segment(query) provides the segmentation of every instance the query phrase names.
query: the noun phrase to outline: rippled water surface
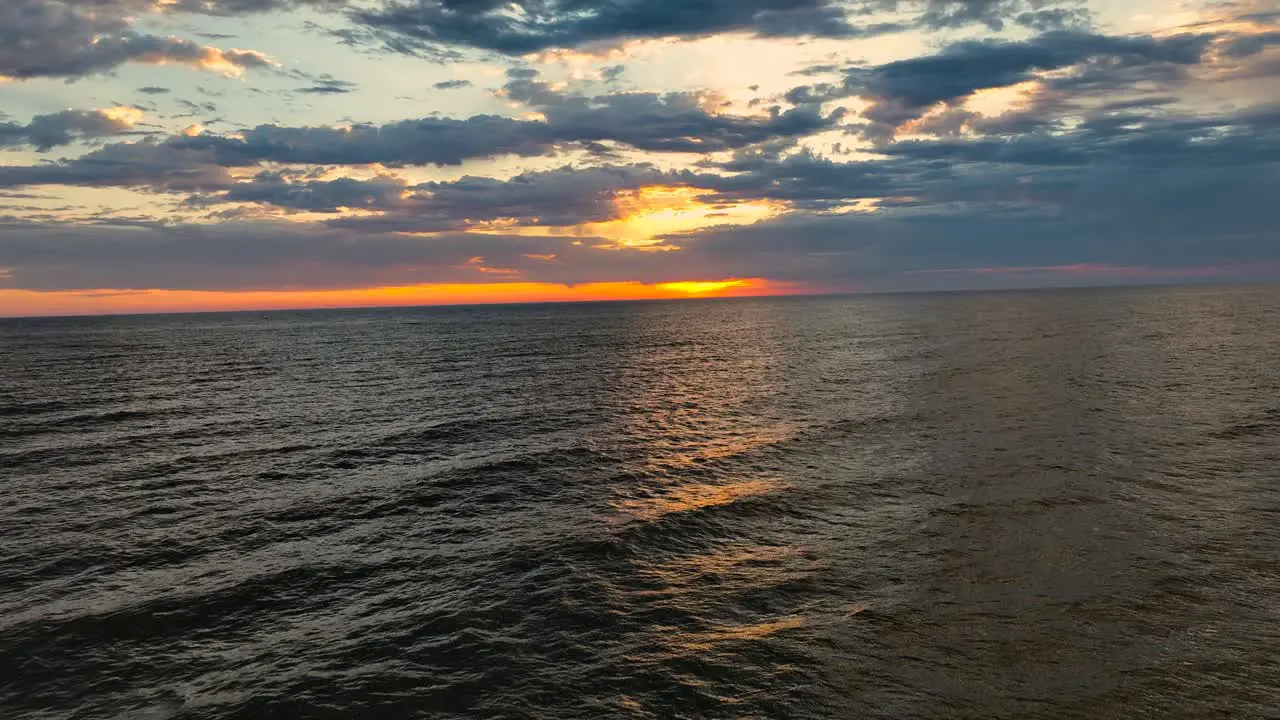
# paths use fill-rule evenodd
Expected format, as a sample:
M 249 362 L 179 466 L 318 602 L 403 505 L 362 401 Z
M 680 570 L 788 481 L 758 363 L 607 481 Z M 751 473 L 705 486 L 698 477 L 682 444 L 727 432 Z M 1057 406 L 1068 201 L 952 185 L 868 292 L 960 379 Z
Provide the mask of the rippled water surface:
M 9 718 L 421 717 L 442 718 L 1280 718 L 1280 290 L 1195 288 L 26 320 L 0 321 L 0 717 Z

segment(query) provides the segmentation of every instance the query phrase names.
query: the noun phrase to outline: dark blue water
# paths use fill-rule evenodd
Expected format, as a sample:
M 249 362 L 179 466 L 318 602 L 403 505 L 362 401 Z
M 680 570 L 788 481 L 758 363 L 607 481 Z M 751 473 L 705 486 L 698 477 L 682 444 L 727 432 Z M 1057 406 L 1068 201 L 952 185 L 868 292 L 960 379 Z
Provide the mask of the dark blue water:
M 1280 289 L 1194 288 L 25 320 L 0 321 L 0 716 L 7 718 L 1229 718 L 1280 717 Z

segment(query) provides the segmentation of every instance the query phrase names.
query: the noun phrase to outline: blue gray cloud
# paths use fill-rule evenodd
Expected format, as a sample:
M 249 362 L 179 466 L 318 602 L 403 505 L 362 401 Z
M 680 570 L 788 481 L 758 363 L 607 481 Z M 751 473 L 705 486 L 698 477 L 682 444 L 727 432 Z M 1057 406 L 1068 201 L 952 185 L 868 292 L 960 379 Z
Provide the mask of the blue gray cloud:
M 100 0 L 90 3 L 63 2 L 56 0 L 5 0 L 0 6 L 0 76 L 21 79 L 45 77 L 75 78 L 107 72 L 129 62 L 185 64 L 199 68 L 245 70 L 269 67 L 272 62 L 264 55 L 255 51 L 222 49 L 175 37 L 165 37 L 139 32 L 132 28 L 132 16 L 148 12 L 153 6 L 141 0 Z
M 516 71 L 507 87 L 508 95 L 538 109 L 545 119 L 518 119 L 488 114 L 459 119 L 431 117 L 383 124 L 340 127 L 294 127 L 265 125 L 231 134 L 182 135 L 108 147 L 53 165 L 0 167 L 0 187 L 47 184 L 166 187 L 209 187 L 208 182 L 226 177 L 220 169 L 279 163 L 314 165 L 459 165 L 467 160 L 507 155 L 530 157 L 555 153 L 560 147 L 612 144 L 649 152 L 705 153 L 741 148 L 781 138 L 797 138 L 836 126 L 840 113 L 824 115 L 816 107 L 806 106 L 759 115 L 720 114 L 707 109 L 697 93 L 621 93 L 592 97 L 557 94 L 526 72 Z
M 134 119 L 123 113 L 104 110 L 68 110 L 55 113 L 34 116 L 28 123 L 0 122 L 0 148 L 7 148 L 30 146 L 42 152 L 83 139 L 115 137 L 132 132 L 135 124 Z
M 750 33 L 764 37 L 806 37 L 851 38 L 894 32 L 916 27 L 935 29 L 980 25 L 996 30 L 1013 23 L 1044 30 L 1088 25 L 1088 15 L 1073 3 L 1038 0 L 607 0 L 591 3 L 569 0 L 390 0 L 351 10 L 350 16 L 359 27 L 372 31 L 367 39 L 383 39 L 390 49 L 403 52 L 436 51 L 442 46 L 461 46 L 517 55 L 547 50 L 670 36 L 695 37 L 728 32 Z M 868 20 L 872 14 L 902 12 L 901 21 Z M 363 37 L 358 33 L 346 32 L 348 38 Z
M 1078 74 L 1049 81 L 1052 89 L 1082 88 L 1092 82 L 1104 81 L 1106 90 L 1122 90 L 1169 71 L 1199 64 L 1215 35 L 1207 34 L 1183 34 L 1165 38 L 1109 36 L 1075 31 L 1051 31 L 1023 41 L 965 41 L 948 46 L 937 54 L 896 61 L 876 66 L 847 68 L 842 83 L 797 86 L 786 95 L 792 103 L 816 102 L 858 95 L 873 102 L 861 115 L 869 122 L 863 130 L 868 138 L 881 141 L 891 139 L 896 128 L 918 118 L 940 103 L 954 103 L 982 90 L 1010 86 L 1034 78 L 1040 72 L 1075 68 Z

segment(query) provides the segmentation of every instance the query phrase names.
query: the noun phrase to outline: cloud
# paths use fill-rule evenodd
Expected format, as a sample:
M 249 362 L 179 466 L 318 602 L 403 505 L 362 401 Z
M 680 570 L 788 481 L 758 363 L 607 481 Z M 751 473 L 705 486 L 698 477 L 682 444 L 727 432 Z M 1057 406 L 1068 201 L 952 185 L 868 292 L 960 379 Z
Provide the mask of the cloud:
M 1067 7 L 1050 7 L 1052 3 L 1033 0 L 927 0 L 918 21 L 919 26 L 930 29 L 947 29 L 976 24 L 983 25 L 992 30 L 1003 30 L 1009 20 L 1013 20 L 1016 24 L 1042 31 L 1082 27 L 1089 23 L 1089 13 L 1082 8 L 1066 3 Z
M 472 85 L 471 81 L 463 79 L 457 79 L 453 80 L 448 80 L 435 83 L 433 87 L 440 90 L 459 89 L 469 87 Z
M 390 209 L 402 204 L 402 194 L 407 192 L 406 183 L 395 178 L 384 177 L 367 180 L 340 178 L 331 180 L 297 179 L 279 171 L 264 171 L 247 181 L 238 182 L 219 194 L 198 195 L 188 199 L 188 203 L 195 206 L 208 206 L 223 202 L 256 203 L 294 210 L 318 212 L 335 212 L 341 209 Z
M 1276 191 L 1280 165 L 1280 106 L 1266 106 L 1229 113 L 1199 116 L 1178 115 L 1156 108 L 1128 107 L 1119 114 L 1109 107 L 1085 116 L 1076 128 L 1009 136 L 972 136 L 898 142 L 877 148 L 882 159 L 839 162 L 807 152 L 756 159 L 745 153 L 718 167 L 734 173 L 711 181 L 699 178 L 699 185 L 718 191 L 709 201 L 782 200 L 801 210 L 824 212 L 845 207 L 857 201 L 872 201 L 891 215 L 901 212 L 955 215 L 958 229 L 966 216 L 996 215 L 1023 218 L 1057 218 L 1061 223 L 1090 217 L 1102 226 L 1090 232 L 1117 232 L 1146 223 L 1163 226 L 1171 216 L 1180 215 L 1178 232 L 1205 232 L 1209 237 L 1236 223 L 1240 233 L 1264 233 L 1270 223 L 1265 194 Z
M 103 0 L 89 4 L 60 2 L 56 0 L 7 0 L 0 4 L 0 76 L 18 79 L 45 77 L 73 78 L 105 72 L 127 63 L 180 64 L 230 75 L 274 65 L 267 56 L 251 50 L 223 49 L 203 45 L 184 39 L 138 33 L 130 28 L 132 13 L 149 11 L 152 6 L 139 0 Z
M 535 106 L 543 117 L 528 120 L 481 114 L 465 119 L 425 118 L 384 124 L 335 127 L 289 127 L 266 125 L 225 135 L 206 132 L 108 147 L 55 165 L 0 167 L 0 185 L 63 184 L 148 186 L 147 166 L 154 161 L 158 186 L 168 188 L 188 177 L 202 182 L 218 176 L 213 167 L 248 167 L 263 163 L 318 165 L 459 165 L 467 160 L 508 155 L 528 157 L 547 155 L 564 146 L 612 143 L 644 151 L 702 153 L 742 148 L 781 138 L 801 137 L 833 126 L 840 114 L 822 116 L 814 106 L 757 115 L 728 115 L 708 106 L 706 95 L 695 93 L 623 93 L 592 97 L 557 94 L 528 74 L 516 73 L 506 88 L 509 96 Z
M 244 15 L 305 9 L 324 10 L 340 10 L 348 4 L 347 0 L 163 0 L 158 3 L 163 12 L 182 12 L 226 17 Z M 106 0 L 117 2 L 129 2 L 129 0 Z M 220 37 L 231 37 L 225 34 Z M 105 0 L 95 0 L 100 3 Z
M 406 49 L 440 44 L 466 46 L 512 54 L 525 54 L 549 49 L 637 38 L 698 35 L 749 30 L 771 35 L 802 35 L 847 36 L 856 33 L 840 3 L 830 0 L 745 0 L 691 3 L 672 0 L 612 0 L 590 4 L 565 0 L 500 2 L 493 0 L 418 0 L 387 2 L 351 13 L 354 21 L 394 38 Z
M 1251 195 L 1249 203 L 1234 203 L 1232 209 L 1249 206 L 1248 219 L 1235 219 L 1226 226 L 1216 223 L 1213 213 L 1202 208 L 1164 207 L 1158 192 L 1121 194 L 1119 198 L 1153 201 L 1162 206 L 1154 212 L 1147 201 L 1141 212 L 1121 216 L 1121 199 L 1095 209 L 1083 202 L 1071 204 L 1071 212 L 1037 214 L 995 211 L 989 206 L 925 212 L 910 208 L 892 212 L 827 215 L 794 215 L 750 226 L 715 229 L 678 240 L 686 262 L 695 268 L 717 262 L 727 276 L 750 272 L 781 282 L 803 282 L 831 288 L 855 287 L 893 289 L 938 286 L 942 278 L 911 277 L 919 271 L 950 268 L 1098 265 L 1179 269 L 1231 264 L 1243 267 L 1254 264 L 1258 277 L 1277 277 L 1280 266 L 1280 241 L 1268 230 L 1261 213 L 1260 193 Z M 1214 197 L 1228 197 L 1229 175 L 1220 173 L 1214 182 Z M 963 277 L 949 285 L 965 286 Z
M 1088 18 L 1077 8 L 1049 0 L 747 0 L 690 3 L 685 0 L 605 0 L 595 4 L 573 0 L 373 0 L 356 3 L 339 0 L 95 0 L 91 3 L 68 3 L 61 0 L 8 0 L 0 9 L 0 75 L 17 78 L 82 76 L 108 71 L 126 62 L 175 63 L 232 74 L 270 65 L 269 59 L 254 51 L 217 49 L 178 38 L 164 38 L 133 31 L 133 18 L 153 13 L 234 16 L 305 9 L 343 14 L 353 25 L 331 31 L 349 44 L 375 43 L 390 51 L 441 58 L 455 56 L 449 47 L 467 47 L 516 55 L 649 38 L 697 37 L 721 33 L 747 32 L 763 37 L 865 37 L 917 27 L 942 28 L 978 23 L 997 29 L 1008 19 L 1040 30 L 1082 26 Z M 864 22 L 866 15 L 885 13 L 915 13 L 915 20 Z M 207 39 L 228 39 L 221 33 L 201 33 Z
M 857 233 L 908 235 L 915 232 L 956 233 L 957 244 L 942 244 L 902 265 L 867 266 L 882 271 L 961 266 L 971 237 L 1000 228 L 1008 237 L 990 237 L 982 265 L 998 265 L 1001 254 L 1029 266 L 1085 262 L 1135 264 L 1153 247 L 1150 237 L 1161 234 L 1168 262 L 1210 261 L 1229 250 L 1260 258 L 1277 249 L 1269 198 L 1280 192 L 1280 108 L 1260 107 L 1229 114 L 1193 116 L 1170 114 L 1158 103 L 1106 107 L 1085 118 L 1074 130 L 1014 137 L 962 137 L 897 143 L 880 148 L 881 158 L 841 162 L 785 146 L 744 149 L 726 162 L 707 162 L 703 171 L 664 171 L 649 165 L 576 168 L 524 173 L 506 180 L 468 176 L 453 181 L 410 184 L 396 177 L 320 179 L 317 173 L 261 172 L 247 180 L 235 180 L 214 148 L 175 149 L 168 141 L 147 140 L 104 148 L 85 162 L 54 163 L 26 168 L 0 168 L 0 186 L 35 184 L 135 184 L 158 190 L 195 193 L 188 203 L 195 207 L 245 202 L 292 211 L 334 212 L 342 208 L 362 209 L 363 215 L 335 217 L 325 231 L 357 231 L 362 235 L 410 232 L 450 233 L 491 221 L 523 226 L 572 226 L 618 218 L 617 193 L 648 186 L 700 188 L 702 204 L 726 206 L 761 201 L 786 203 L 790 218 L 761 225 L 761 233 L 777 233 L 778 251 L 810 232 L 837 241 L 841 227 L 849 244 Z M 771 274 L 789 266 L 778 259 L 773 268 L 743 266 L 730 274 L 794 281 L 799 276 Z M 713 231 L 679 237 L 676 244 L 689 248 L 722 233 Z M 1017 249 L 1029 237 L 1051 245 L 1032 253 Z M 1208 240 L 1198 256 L 1177 248 L 1179 242 L 1195 246 L 1197 236 Z M 726 230 L 726 237 L 754 237 L 748 230 Z M 836 252 L 822 244 L 814 252 Z
M 648 92 L 628 92 L 594 96 L 564 94 L 538 79 L 535 70 L 513 69 L 504 88 L 504 96 L 533 107 L 545 117 L 546 127 L 562 141 L 614 142 L 644 151 L 705 153 L 744 147 L 782 137 L 801 137 L 833 127 L 842 115 L 841 111 L 823 116 L 816 106 L 797 107 L 786 111 L 775 108 L 767 114 L 739 115 L 726 112 L 727 106 L 714 94 L 691 92 L 652 93 Z
M 672 172 L 645 165 L 557 169 L 500 179 L 477 177 L 412 185 L 393 177 L 323 180 L 315 173 L 260 172 L 248 181 L 234 179 L 204 150 L 181 160 L 162 142 L 145 141 L 106 148 L 132 148 L 122 170 L 103 156 L 77 169 L 119 176 L 135 165 L 155 184 L 155 166 L 168 160 L 165 188 L 197 192 L 198 203 L 249 202 L 307 211 L 358 208 L 372 214 L 337 217 L 325 223 L 256 223 L 126 228 L 12 221 L 0 229 L 0 264 L 12 270 L 6 286 L 45 289 L 166 287 L 176 289 L 332 288 L 428 282 L 489 282 L 495 279 L 564 283 L 613 280 L 656 282 L 702 277 L 758 277 L 831 289 L 890 289 L 1206 277 L 1264 278 L 1280 272 L 1280 238 L 1274 231 L 1273 197 L 1280 196 L 1280 107 L 1259 107 L 1228 114 L 1193 116 L 1172 114 L 1160 103 L 1100 109 L 1071 132 L 1025 136 L 1015 141 L 978 137 L 895 143 L 879 159 L 838 162 L 807 151 L 751 150 L 705 172 Z M 600 239 L 463 234 L 457 231 L 475 222 L 508 219 L 518 225 L 572 225 L 616 218 L 615 193 L 650 185 L 703 187 L 702 203 L 730 204 L 764 198 L 791 203 L 794 212 L 745 227 L 714 227 L 667 238 L 662 252 L 604 249 Z M 857 199 L 874 201 L 877 211 L 851 211 L 845 206 Z M 405 237 L 402 232 L 435 232 L 435 237 Z M 67 172 L 56 163 L 41 167 L 46 172 Z M 1126 122 L 1110 122 L 1117 111 L 1126 115 Z
M 733 2 L 689 2 L 685 0 L 604 0 L 592 4 L 569 0 L 390 0 L 353 7 L 349 18 L 373 34 L 368 39 L 382 41 L 389 50 L 414 54 L 437 54 L 442 46 L 462 46 L 519 56 L 553 49 L 616 44 L 630 40 L 669 37 L 691 38 L 723 33 L 749 33 L 763 37 L 811 37 L 842 38 L 863 37 L 916 28 L 939 29 L 978 24 L 1001 30 L 1008 21 L 1040 29 L 1060 29 L 1086 26 L 1089 15 L 1074 3 L 1037 0 L 737 0 Z M 898 21 L 867 21 L 868 16 L 885 13 L 912 14 L 914 19 Z M 353 41 L 362 38 L 360 32 L 345 31 L 345 37 Z
M 1049 32 L 1059 30 L 1087 30 L 1091 24 L 1091 19 L 1087 11 L 1077 8 L 1054 8 L 1050 9 L 1035 9 L 1020 13 L 1016 17 L 1016 24 L 1040 32 Z
M 329 226 L 356 229 L 367 232 L 439 232 L 464 229 L 480 223 L 502 221 L 518 226 L 566 227 L 617 219 L 621 212 L 615 200 L 619 193 L 649 186 L 694 186 L 700 177 L 690 172 L 663 172 L 651 166 L 628 166 L 583 168 L 565 167 L 548 171 L 524 173 L 505 180 L 467 176 L 454 181 L 426 183 L 407 188 L 390 203 L 378 208 L 387 211 L 380 215 L 341 218 L 330 221 Z
M 98 187 L 142 187 L 162 191 L 187 192 L 228 187 L 234 181 L 233 176 L 220 164 L 212 151 L 207 150 L 175 147 L 165 142 L 149 138 L 137 142 L 112 144 L 71 160 L 27 166 L 0 166 L 0 187 L 18 187 L 42 185 L 64 185 Z
M 216 104 L 208 101 L 197 102 L 184 99 L 178 99 L 175 103 L 192 115 L 204 113 L 215 113 L 219 110 Z
M 1208 34 L 1183 34 L 1162 38 L 1143 36 L 1110 36 L 1072 31 L 1051 31 L 1023 41 L 966 41 L 949 45 L 937 54 L 891 62 L 877 66 L 845 68 L 842 85 L 823 84 L 799 86 L 786 93 L 787 100 L 794 103 L 815 103 L 852 96 L 862 97 L 872 103 L 860 114 L 869 123 L 862 129 L 865 136 L 880 143 L 891 140 L 899 128 L 943 104 L 953 106 L 982 90 L 1008 87 L 1037 78 L 1042 72 L 1072 70 L 1043 82 L 1048 90 L 1102 93 L 1128 89 L 1154 79 L 1181 80 L 1180 68 L 1199 65 L 1215 36 Z M 831 71 L 836 68 L 822 66 L 805 72 Z
M 31 146 L 41 152 L 82 139 L 118 136 L 130 132 L 142 118 L 142 112 L 132 107 L 115 107 L 111 108 L 87 111 L 69 110 L 51 114 L 37 115 L 26 125 L 10 122 L 0 122 L 0 148 Z
M 338 289 L 428 283 L 515 281 L 570 283 L 648 278 L 679 280 L 697 276 L 686 267 L 657 257 L 664 254 L 622 249 L 601 249 L 580 239 L 454 234 L 430 238 L 357 234 L 349 231 L 297 227 L 289 223 L 235 223 L 138 228 L 63 225 L 0 220 L 0 257 L 12 273 L 0 287 L 13 289 L 74 290 L 142 288 L 192 290 Z
M 670 238 L 663 252 L 617 249 L 595 239 L 463 234 L 440 228 L 441 235 L 419 238 L 378 231 L 358 217 L 318 226 L 293 223 L 233 223 L 135 228 L 12 222 L 0 227 L 0 264 L 12 270 L 5 286 L 48 290 L 152 287 L 212 290 L 361 287 L 432 282 L 490 282 L 496 278 L 537 282 L 639 281 L 658 282 L 701 277 L 760 277 L 830 289 L 947 287 L 1024 282 L 1035 267 L 1039 283 L 1199 276 L 1274 277 L 1280 266 L 1280 239 L 1274 235 L 1270 200 L 1280 188 L 1275 165 L 1223 166 L 1149 174 L 1142 169 L 1109 167 L 1063 176 L 1049 175 L 1021 189 L 1015 172 L 972 178 L 967 185 L 941 181 L 927 188 L 931 205 L 891 207 L 878 212 L 798 213 L 744 227 L 713 228 Z M 469 206 L 487 207 L 486 194 L 505 194 L 507 206 L 536 208 L 564 196 L 576 180 L 566 171 L 562 176 L 517 182 L 508 187 L 490 188 L 491 180 L 445 188 L 458 216 Z M 415 216 L 401 213 L 392 219 L 407 224 Z M 591 214 L 589 202 L 575 216 Z
M 1274 31 L 1248 35 L 1244 34 L 1236 35 L 1230 38 L 1225 49 L 1227 55 L 1234 58 L 1247 57 L 1261 53 L 1270 46 L 1280 45 L 1280 31 Z
M 1159 63 L 1198 64 L 1208 38 L 1182 35 L 1167 39 L 1144 37 L 1118 37 L 1070 32 L 1050 32 L 1027 41 L 1000 42 L 975 41 L 953 44 L 938 55 L 892 62 L 864 72 L 853 72 L 848 80 L 850 86 L 873 97 L 896 101 L 912 109 L 927 107 L 935 103 L 965 97 L 980 89 L 1008 86 L 1030 78 L 1033 71 L 1055 70 L 1102 58 L 1117 66 Z
M 145 86 L 137 89 L 137 91 L 144 94 L 152 95 L 167 94 L 171 92 L 170 89 L 157 86 Z
M 254 203 L 284 210 L 329 213 L 353 209 L 377 213 L 339 216 L 325 223 L 329 227 L 372 233 L 436 233 L 462 231 L 491 222 L 516 227 L 565 227 L 616 220 L 627 212 L 618 202 L 619 196 L 648 187 L 692 187 L 715 182 L 716 176 L 660 170 L 648 164 L 606 167 L 576 168 L 569 166 L 547 171 L 523 173 L 508 179 L 467 176 L 455 180 L 411 185 L 397 177 L 319 179 L 303 174 L 266 171 L 222 189 L 198 193 L 186 199 L 190 207 L 210 208 L 227 203 Z
M 296 92 L 308 94 L 347 94 L 355 91 L 358 87 L 357 83 L 330 78 L 322 78 L 317 80 L 315 85 L 310 86 L 298 89 Z
M 1047 134 L 1037 133 L 1019 137 L 980 137 L 931 141 L 906 141 L 883 147 L 879 151 L 895 157 L 954 163 L 995 163 L 1030 166 L 1076 166 L 1088 168 L 1126 166 L 1178 167 L 1185 170 L 1208 165 L 1244 167 L 1280 161 L 1280 106 L 1260 106 L 1235 113 L 1197 117 L 1127 111 L 1118 115 L 1107 109 L 1086 117 L 1074 130 Z
M 1216 19 L 1157 36 L 1110 36 L 1088 31 L 1088 16 L 1072 3 L 1000 0 L 667 2 L 663 0 L 366 2 L 355 18 L 427 17 L 428 25 L 374 25 L 378 32 L 408 44 L 468 46 L 512 54 L 649 37 L 734 32 L 775 37 L 852 37 L 904 27 L 1021 26 L 1014 39 L 956 42 L 924 56 L 857 66 L 830 54 L 774 107 L 738 106 L 718 92 L 623 92 L 617 83 L 553 82 L 523 64 L 510 70 L 498 95 L 513 115 L 433 116 L 331 127 L 320 119 L 136 137 L 53 161 L 0 166 L 0 190 L 44 186 L 125 187 L 144 193 L 148 209 L 171 203 L 178 211 L 77 208 L 78 191 L 49 190 L 68 207 L 12 203 L 0 223 L 1 286 L 43 289 L 167 287 L 172 289 L 331 288 L 426 282 L 669 280 L 755 276 L 828 288 L 923 287 L 965 282 L 1215 276 L 1280 266 L 1272 197 L 1280 196 L 1280 112 L 1268 72 L 1278 74 L 1275 27 Z M 180 0 L 160 8 L 149 0 L 96 0 L 92 3 L 14 0 L 0 15 L 36 32 L 22 51 L 0 44 L 0 73 L 72 79 L 132 62 L 173 62 L 228 73 L 272 63 L 266 56 L 148 35 L 126 18 L 154 12 L 235 15 L 303 5 L 341 13 L 357 6 L 260 0 Z M 144 132 L 117 109 L 62 112 L 0 122 L 0 146 L 41 150 Z M 624 201 L 657 188 L 691 200 L 671 213 L 698 211 L 698 222 L 637 226 L 687 228 L 644 250 L 622 249 L 603 223 L 644 214 Z M 366 89 L 325 75 L 292 70 L 277 72 L 306 94 L 337 94 Z M 171 100 L 195 113 L 237 112 L 234 83 L 217 105 Z M 399 167 L 463 166 L 432 183 Z M 512 176 L 492 177 L 468 163 L 493 158 Z M 537 158 L 540 169 L 558 156 L 574 157 L 573 164 L 534 172 L 520 158 Z M 627 84 L 646 82 L 648 68 L 636 64 Z M 467 80 L 445 80 L 436 89 L 469 87 Z M 33 10 L 29 19 L 9 14 L 14 5 Z M 762 215 L 733 215 L 742 208 L 767 208 Z M 864 108 L 855 124 L 844 106 Z M 622 65 L 602 75 L 616 81 Z

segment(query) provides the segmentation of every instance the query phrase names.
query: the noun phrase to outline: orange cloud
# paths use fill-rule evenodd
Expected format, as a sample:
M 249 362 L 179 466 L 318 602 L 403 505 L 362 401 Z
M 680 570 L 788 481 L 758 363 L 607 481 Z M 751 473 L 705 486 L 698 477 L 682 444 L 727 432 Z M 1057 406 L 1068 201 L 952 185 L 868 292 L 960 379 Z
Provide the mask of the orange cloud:
M 39 292 L 26 290 L 0 290 L 0 316 L 19 316 L 292 309 L 536 302 L 553 302 L 779 295 L 805 293 L 805 287 L 753 278 L 647 284 L 635 282 L 590 283 L 572 286 L 544 283 L 439 284 L 323 291 L 251 291 L 237 292 L 158 290 L 149 289 Z
M 170 44 L 132 58 L 138 62 L 156 65 L 181 64 L 235 78 L 243 77 L 246 69 L 255 68 L 278 67 L 279 63 L 263 53 L 251 50 L 233 49 L 222 49 L 214 47 L 196 47 L 188 41 L 171 39 Z
M 123 128 L 132 128 L 144 119 L 144 115 L 143 111 L 135 107 L 127 106 L 115 106 L 107 108 L 100 109 L 95 112 L 115 124 Z
M 477 224 L 468 229 L 474 232 L 506 235 L 591 237 L 608 239 L 620 246 L 640 247 L 657 243 L 662 235 L 682 234 L 717 225 L 749 225 L 775 216 L 787 210 L 789 206 L 780 201 L 756 200 L 717 205 L 702 202 L 699 198 L 714 191 L 694 187 L 651 185 L 617 192 L 613 199 L 616 219 L 570 226 L 520 226 L 511 221 L 494 221 Z

